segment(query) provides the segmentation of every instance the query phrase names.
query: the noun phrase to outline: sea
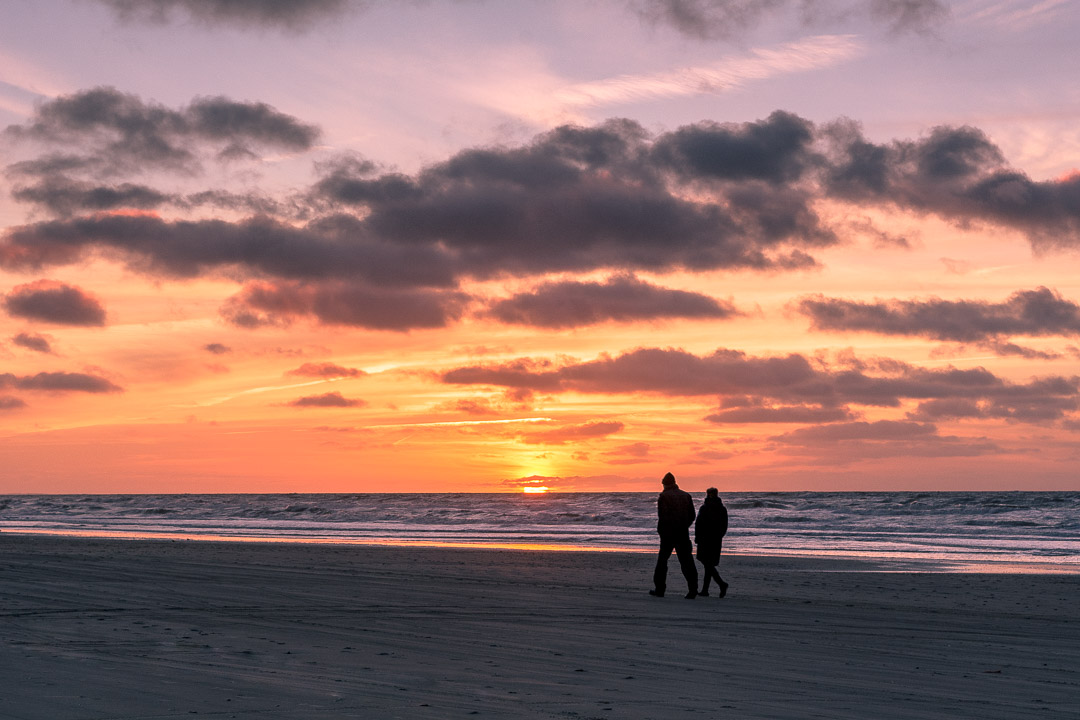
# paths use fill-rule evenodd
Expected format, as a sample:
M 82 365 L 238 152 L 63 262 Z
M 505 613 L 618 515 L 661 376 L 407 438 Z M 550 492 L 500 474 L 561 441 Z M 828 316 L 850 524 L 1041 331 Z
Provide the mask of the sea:
M 196 540 L 455 546 L 555 550 L 655 552 L 656 493 L 551 493 L 541 494 L 406 494 L 238 494 L 20 495 L 0 496 L 0 533 Z M 1004 562 L 1034 572 L 1080 572 L 1080 492 L 787 492 L 765 493 L 723 493 L 730 516 L 730 529 L 724 545 L 724 553 L 870 559 L 901 571 L 920 561 L 946 569 L 976 569 Z M 699 505 L 704 494 L 692 493 Z

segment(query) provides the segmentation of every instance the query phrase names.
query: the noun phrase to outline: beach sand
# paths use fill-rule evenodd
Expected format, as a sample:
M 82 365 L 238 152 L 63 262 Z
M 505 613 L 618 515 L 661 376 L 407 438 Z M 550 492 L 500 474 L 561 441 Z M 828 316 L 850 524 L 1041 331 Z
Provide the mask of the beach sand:
M 668 597 L 648 597 L 653 557 L 647 554 L 59 538 L 1 533 L 0 538 L 0 717 L 7 719 L 89 720 L 187 718 L 627 718 L 1075 718 L 1080 716 L 1080 575 L 850 572 L 863 567 L 851 561 L 725 556 L 720 571 L 731 584 L 730 596 L 684 600 L 677 562 L 671 561 Z

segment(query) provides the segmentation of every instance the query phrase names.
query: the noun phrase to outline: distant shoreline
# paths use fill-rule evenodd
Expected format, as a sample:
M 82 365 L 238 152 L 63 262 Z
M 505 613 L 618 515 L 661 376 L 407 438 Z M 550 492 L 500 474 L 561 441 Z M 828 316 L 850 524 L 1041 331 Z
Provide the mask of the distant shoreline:
M 273 537 L 188 533 L 152 533 L 64 530 L 17 529 L 0 528 L 0 533 L 8 537 L 54 538 L 126 542 L 174 543 L 178 542 L 256 545 L 272 545 L 383 548 L 446 550 L 621 554 L 640 556 L 655 554 L 655 548 L 629 547 L 605 547 L 547 543 L 447 542 L 385 538 L 323 538 Z M 1080 564 L 1053 561 L 1001 560 L 968 561 L 949 558 L 903 558 L 869 554 L 786 551 L 760 553 L 741 551 L 726 551 L 723 557 L 729 560 L 733 558 L 786 560 L 811 563 L 815 571 L 842 572 L 996 574 L 1055 575 L 1080 575 Z

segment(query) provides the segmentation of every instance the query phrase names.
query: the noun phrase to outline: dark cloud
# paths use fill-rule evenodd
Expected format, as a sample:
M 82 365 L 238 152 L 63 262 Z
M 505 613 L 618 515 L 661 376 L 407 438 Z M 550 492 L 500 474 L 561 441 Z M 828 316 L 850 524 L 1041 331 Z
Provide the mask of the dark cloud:
M 224 317 L 235 325 L 252 328 L 269 325 L 284 325 L 300 318 L 312 318 L 323 324 L 362 327 L 376 330 L 407 331 L 411 329 L 443 327 L 460 316 L 467 298 L 462 293 L 440 290 L 383 288 L 347 283 L 304 284 L 300 283 L 252 283 L 231 299 L 222 310 Z
M 20 409 L 27 406 L 26 405 L 25 401 L 13 396 L 0 396 L 0 411 L 6 411 Z
M 208 352 L 217 355 L 227 354 L 231 352 L 233 348 L 220 343 L 211 343 L 204 345 L 203 349 Z
M 124 389 L 104 378 L 84 373 L 56 372 L 41 372 L 34 375 L 24 376 L 19 376 L 9 373 L 0 373 L 0 388 L 12 388 L 22 390 L 99 393 L 120 392 Z
M 688 181 L 726 180 L 731 181 L 759 180 L 774 184 L 780 184 L 798 180 L 815 156 L 810 147 L 814 139 L 813 123 L 790 113 L 776 110 L 767 120 L 740 124 L 705 122 L 683 127 L 660 137 L 653 146 L 654 157 L 664 166 Z
M 735 408 L 746 408 L 741 417 L 778 418 L 812 410 L 793 406 L 816 406 L 822 414 L 845 411 L 847 405 L 897 407 L 907 400 L 963 399 L 985 401 L 1008 410 L 1014 420 L 1032 421 L 1061 416 L 1062 411 L 1075 406 L 1080 395 L 1080 378 L 1051 376 L 1022 383 L 1009 382 L 982 368 L 964 370 L 953 368 L 927 369 L 896 362 L 839 364 L 835 367 L 821 366 L 798 354 L 776 357 L 752 357 L 738 351 L 722 349 L 703 357 L 676 349 L 645 348 L 584 362 L 521 359 L 501 364 L 468 366 L 449 371 L 442 376 L 443 383 L 520 388 L 549 393 L 642 393 L 669 396 L 735 396 Z M 776 408 L 776 413 L 761 412 L 762 408 Z M 715 414 L 723 421 L 725 410 Z
M 65 174 L 45 171 L 41 177 L 32 182 L 18 176 L 11 194 L 15 200 L 36 206 L 57 217 L 66 218 L 85 213 L 141 210 L 150 211 L 165 207 L 173 207 L 184 210 L 208 207 L 258 215 L 275 215 L 303 220 L 311 214 L 299 203 L 276 200 L 254 192 L 240 193 L 223 190 L 208 190 L 187 194 L 161 191 L 147 185 L 128 182 L 108 184 L 74 178 Z M 30 166 L 25 163 L 19 163 L 14 166 L 25 174 Z
M 904 421 L 883 420 L 872 422 L 861 421 L 814 426 L 794 430 L 775 439 L 796 444 L 828 442 L 838 442 L 848 440 L 890 440 L 920 438 L 937 434 L 937 428 L 933 424 Z
M 106 316 L 105 309 L 97 299 L 76 287 L 49 280 L 41 280 L 17 286 L 4 296 L 2 301 L 5 310 L 12 316 L 55 324 L 81 326 L 104 326 Z
M 646 21 L 671 27 L 684 35 L 702 40 L 739 38 L 747 31 L 775 16 L 790 16 L 803 25 L 813 26 L 828 22 L 841 22 L 853 16 L 867 18 L 881 23 L 891 32 L 930 32 L 948 17 L 949 12 L 946 4 L 940 0 L 847 0 L 843 2 L 821 2 L 817 0 L 631 0 L 630 4 Z
M 979 300 L 877 300 L 869 303 L 821 296 L 805 297 L 797 303 L 798 310 L 810 319 L 813 327 L 818 330 L 871 332 L 879 334 L 923 337 L 934 340 L 980 344 L 1001 354 L 1046 359 L 1052 355 L 1031 350 L 1005 341 L 1010 336 L 1018 335 L 1030 337 L 1073 336 L 1080 334 L 1080 306 L 1047 287 L 1015 292 L 1006 301 L 998 303 Z
M 649 455 L 651 447 L 649 443 L 641 442 L 638 442 L 620 446 L 611 451 L 601 453 L 606 458 L 605 463 L 612 465 L 625 465 L 646 463 L 652 461 Z
M 14 336 L 11 340 L 16 345 L 39 353 L 52 354 L 52 347 L 49 338 L 39 334 L 23 332 Z
M 381 328 L 440 327 L 460 316 L 468 299 L 456 290 L 463 281 L 610 270 L 625 278 L 602 284 L 571 280 L 508 299 L 492 309 L 507 320 L 554 327 L 671 312 L 676 316 L 715 316 L 732 308 L 703 296 L 681 295 L 632 280 L 632 272 L 797 269 L 814 265 L 816 251 L 839 242 L 835 231 L 814 212 L 822 200 L 935 214 L 961 224 L 985 222 L 1022 231 L 1039 247 L 1080 245 L 1080 177 L 1035 183 L 1007 166 L 999 149 L 977 128 L 936 128 L 924 138 L 876 145 L 848 120 L 820 127 L 790 113 L 775 112 L 763 121 L 733 124 L 705 122 L 654 135 L 627 119 L 589 127 L 561 126 L 521 146 L 466 149 L 412 174 L 383 171 L 363 158 L 349 157 L 324 165 L 322 178 L 308 192 L 285 201 L 220 191 L 166 197 L 174 207 L 205 205 L 260 213 L 246 220 L 170 220 L 133 212 L 63 217 L 7 229 L 0 239 L 0 268 L 26 271 L 107 256 L 154 278 L 184 278 L 205 275 L 270 282 L 244 291 L 231 309 L 234 321 L 247 326 L 308 314 L 328 323 Z M 183 110 L 169 110 L 104 88 L 46 103 L 31 122 L 5 131 L 21 138 L 89 143 L 113 159 L 190 166 L 203 142 L 220 148 L 271 143 L 301 149 L 310 145 L 315 131 L 265 106 L 214 99 L 199 99 Z M 150 206 L 162 200 L 155 190 L 138 184 L 72 180 L 63 168 L 79 158 L 42 157 L 52 173 L 17 189 L 20 196 L 62 216 L 102 207 Z M 581 310 L 563 311 L 556 306 L 559 291 L 582 297 Z M 400 312 L 392 295 L 378 288 L 402 288 Z
M 324 378 L 328 379 L 337 378 L 357 377 L 367 374 L 363 371 L 355 368 L 348 368 L 327 362 L 323 363 L 309 363 L 302 363 L 302 365 L 294 369 L 287 371 L 287 375 Z
M 934 423 L 883 420 L 872 422 L 850 422 L 801 428 L 770 439 L 780 447 L 780 451 L 791 454 L 819 454 L 826 446 L 830 464 L 841 464 L 857 460 L 888 457 L 969 457 L 1001 453 L 1001 448 L 984 438 L 968 438 L 940 435 Z
M 568 443 L 584 441 L 604 437 L 621 431 L 624 427 L 623 423 L 616 421 L 591 421 L 581 424 L 572 424 L 549 430 L 525 433 L 521 438 L 523 442 L 530 444 L 561 445 Z
M 163 277 L 188 278 L 205 274 L 246 273 L 250 275 L 314 280 L 340 278 L 363 280 L 379 285 L 448 286 L 454 282 L 447 255 L 436 248 L 414 248 L 369 239 L 349 221 L 329 219 L 301 228 L 260 216 L 236 223 L 219 220 L 181 221 L 170 222 L 155 216 L 126 215 L 99 215 L 38 223 L 10 229 L 0 246 L 0 266 L 18 270 L 73 263 L 97 253 L 123 256 L 132 270 Z
M 846 408 L 838 407 L 794 406 L 757 406 L 755 407 L 740 407 L 719 411 L 706 416 L 705 420 L 716 424 L 765 423 L 820 423 L 854 419 L 852 412 Z
M 658 287 L 628 275 L 609 278 L 605 283 L 572 281 L 548 282 L 529 292 L 520 293 L 492 304 L 488 310 L 489 314 L 504 323 L 550 328 L 578 327 L 610 321 L 625 322 L 666 318 L 704 318 L 723 319 L 739 314 L 734 305 L 697 293 Z
M 832 197 L 860 204 L 879 204 L 922 213 L 931 213 L 962 224 L 977 222 L 1014 229 L 1026 235 L 1036 249 L 1069 248 L 1080 245 L 1080 173 L 1054 180 L 1036 181 L 1007 166 L 1002 153 L 981 130 L 971 127 L 939 127 L 920 140 L 875 144 L 865 139 L 857 125 L 847 120 L 822 128 L 822 135 L 833 147 L 824 169 L 823 192 Z
M 1080 407 L 1077 398 L 1048 393 L 1043 395 L 1034 394 L 1030 396 L 1013 398 L 1007 397 L 978 400 L 968 399 L 943 399 L 921 402 L 916 410 L 908 414 L 909 419 L 924 421 L 967 419 L 1000 419 L 1012 422 L 1035 423 L 1047 423 L 1061 420 Z
M 490 400 L 483 398 L 476 399 L 461 399 L 441 405 L 439 409 L 444 409 L 463 413 L 473 416 L 485 416 L 498 415 L 499 411 L 493 406 Z
M 38 205 L 59 216 L 68 216 L 87 211 L 101 211 L 122 208 L 149 209 L 156 208 L 169 201 L 170 197 L 148 186 L 126 183 L 109 186 L 80 181 L 59 175 L 49 175 L 36 184 L 16 186 L 11 195 L 18 201 Z
M 363 211 L 362 227 L 374 236 L 396 243 L 444 247 L 463 271 L 479 278 L 506 272 L 523 275 L 555 271 L 585 271 L 599 268 L 678 269 L 802 267 L 813 262 L 803 250 L 830 244 L 837 240 L 820 222 L 801 190 L 754 179 L 760 168 L 777 164 L 772 158 L 793 151 L 764 145 L 758 135 L 783 134 L 794 117 L 778 112 L 763 122 L 736 126 L 702 125 L 694 130 L 697 143 L 718 135 L 727 150 L 705 168 L 690 164 L 681 149 L 686 143 L 665 134 L 653 141 L 638 124 L 625 120 L 608 122 L 593 128 L 564 126 L 539 136 L 526 147 L 465 150 L 412 176 L 376 173 L 370 164 L 354 161 L 335 166 L 315 188 L 315 199 Z M 707 182 L 709 194 L 687 199 L 684 188 Z M 725 161 L 729 164 L 726 177 L 716 169 Z
M 203 148 L 214 148 L 222 159 L 254 154 L 256 147 L 298 151 L 310 149 L 318 138 L 319 130 L 263 103 L 238 102 L 222 97 L 197 98 L 184 108 L 172 109 L 108 87 L 98 87 L 49 100 L 38 107 L 27 124 L 9 126 L 3 133 L 14 140 L 77 148 L 81 154 L 49 154 L 38 159 L 9 165 L 8 172 L 16 176 L 47 176 L 55 179 L 58 173 L 91 172 L 96 176 L 158 168 L 177 170 L 196 170 Z
M 187 18 L 209 26 L 224 24 L 243 27 L 267 27 L 292 30 L 304 29 L 317 22 L 331 19 L 343 13 L 350 4 L 349 0 L 96 0 L 112 9 L 121 20 L 157 23 L 169 23 L 178 17 Z M 359 1 L 351 4 L 360 5 L 367 4 Z
M 359 399 L 352 399 L 346 398 L 338 392 L 332 392 L 314 396 L 308 396 L 297 399 L 287 404 L 293 407 L 299 407 L 303 408 L 310 407 L 362 407 L 368 404 L 364 401 Z

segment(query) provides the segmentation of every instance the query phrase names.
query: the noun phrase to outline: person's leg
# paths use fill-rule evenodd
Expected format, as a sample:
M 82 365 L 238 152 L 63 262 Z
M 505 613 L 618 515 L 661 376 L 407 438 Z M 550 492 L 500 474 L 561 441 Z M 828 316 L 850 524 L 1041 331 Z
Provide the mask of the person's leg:
M 722 579 L 715 567 L 714 568 L 715 575 L 720 591 L 718 596 L 722 598 L 725 597 L 729 586 L 729 584 Z
M 696 566 L 693 556 L 693 549 L 688 535 L 687 537 L 680 537 L 675 544 L 675 551 L 679 560 L 683 574 L 688 586 L 688 599 L 697 595 L 697 584 L 698 578 Z
M 702 588 L 698 594 L 700 595 L 707 596 L 710 584 L 711 575 L 709 566 L 703 562 L 703 570 L 704 578 Z
M 715 568 L 708 567 L 703 561 L 701 565 L 703 573 L 705 576 L 705 580 L 701 585 L 701 592 L 697 594 L 707 596 L 708 594 L 708 584 L 713 578 L 713 573 L 715 572 Z
M 725 597 L 729 586 L 718 573 L 716 566 L 713 566 L 710 570 L 712 574 L 716 579 L 719 590 L 719 597 Z
M 668 538 L 661 537 L 660 547 L 654 572 L 654 585 L 655 589 L 652 594 L 662 596 L 666 590 L 666 580 L 668 565 L 668 559 L 676 545 Z

